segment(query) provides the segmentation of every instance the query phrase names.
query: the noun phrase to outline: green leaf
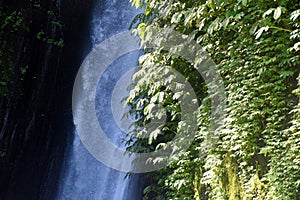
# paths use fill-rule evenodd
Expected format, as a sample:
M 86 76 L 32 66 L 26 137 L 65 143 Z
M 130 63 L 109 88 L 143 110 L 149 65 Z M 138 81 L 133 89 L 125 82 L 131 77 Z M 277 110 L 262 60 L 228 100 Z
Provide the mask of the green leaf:
M 275 9 L 273 18 L 276 20 L 279 18 L 280 18 L 282 11 L 281 7 L 280 6 Z
M 292 71 L 283 71 L 279 72 L 281 77 L 283 78 L 290 77 L 294 75 L 294 72 Z
M 145 23 L 141 23 L 137 26 L 139 27 L 137 28 L 139 36 L 143 39 L 145 39 L 145 34 L 146 24 Z
M 42 38 L 45 33 L 44 31 L 40 31 L 39 33 L 38 31 L 37 38 L 38 39 L 42 39 Z
M 229 18 L 225 18 L 223 22 L 223 26 L 225 29 L 228 25 L 230 21 L 230 19 Z
M 291 15 L 290 19 L 293 21 L 295 21 L 300 15 L 300 9 L 297 10 L 291 13 Z
M 0 85 L 5 86 L 7 85 L 7 82 L 2 81 L 1 80 Z
M 174 24 L 174 23 L 177 24 L 179 22 L 182 16 L 182 13 L 176 13 L 172 16 L 171 23 Z
M 132 0 L 132 6 L 135 6 L 136 8 L 140 8 L 141 5 L 140 2 L 141 4 L 140 0 Z
M 148 140 L 148 144 L 151 145 L 153 142 L 154 141 L 156 140 L 161 131 L 160 129 L 155 129 L 155 130 L 151 132 Z
M 181 92 L 176 92 L 173 96 L 173 100 L 177 100 L 178 99 L 183 95 L 183 91 L 179 91 Z
M 261 38 L 260 37 L 261 35 L 264 31 L 268 31 L 269 27 L 267 25 L 266 27 L 262 27 L 255 33 L 256 37 L 255 39 Z
M 263 14 L 263 18 L 264 18 L 272 13 L 272 12 L 276 9 L 272 8 L 268 10 Z
M 251 35 L 254 35 L 258 27 L 258 25 L 257 24 L 253 24 L 253 25 L 250 30 L 251 31 L 249 31 Z

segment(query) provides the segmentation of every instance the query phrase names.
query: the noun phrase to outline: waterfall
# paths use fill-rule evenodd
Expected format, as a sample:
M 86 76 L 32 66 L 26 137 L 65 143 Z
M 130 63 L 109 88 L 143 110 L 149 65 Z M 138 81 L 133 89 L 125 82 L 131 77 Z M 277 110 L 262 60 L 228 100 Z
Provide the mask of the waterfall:
M 136 176 L 125 178 L 126 173 L 109 168 L 98 161 L 88 152 L 81 142 L 74 129 L 74 140 L 67 159 L 65 163 L 59 186 L 59 190 L 57 196 L 57 200 L 136 200 L 141 199 L 141 193 L 137 187 L 139 179 Z M 106 136 L 117 146 L 124 149 L 124 144 L 120 141 L 125 135 L 114 121 L 114 117 L 111 110 L 110 97 L 115 96 L 119 92 L 113 90 L 119 79 L 131 68 L 136 67 L 139 52 L 134 52 L 125 55 L 114 61 L 99 80 L 95 100 L 97 117 L 100 125 L 105 129 L 109 129 L 109 134 Z M 116 34 L 127 30 L 132 20 L 139 13 L 136 9 L 130 6 L 129 0 L 98 0 L 93 12 L 91 40 L 94 48 L 106 39 Z M 123 94 L 118 97 L 121 100 Z

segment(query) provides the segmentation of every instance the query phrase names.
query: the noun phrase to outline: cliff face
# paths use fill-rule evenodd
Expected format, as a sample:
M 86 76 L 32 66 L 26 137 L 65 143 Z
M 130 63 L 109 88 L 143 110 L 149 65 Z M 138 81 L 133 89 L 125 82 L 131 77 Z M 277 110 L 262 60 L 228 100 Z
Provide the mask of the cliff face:
M 0 107 L 0 199 L 53 199 L 56 189 L 62 161 L 72 134 L 72 128 L 71 97 L 73 84 L 77 70 L 90 48 L 89 35 L 89 23 L 93 0 L 83 1 L 70 0 L 66 1 L 55 0 L 51 1 L 14 1 L 0 1 L 2 24 L 0 37 L 1 49 Z

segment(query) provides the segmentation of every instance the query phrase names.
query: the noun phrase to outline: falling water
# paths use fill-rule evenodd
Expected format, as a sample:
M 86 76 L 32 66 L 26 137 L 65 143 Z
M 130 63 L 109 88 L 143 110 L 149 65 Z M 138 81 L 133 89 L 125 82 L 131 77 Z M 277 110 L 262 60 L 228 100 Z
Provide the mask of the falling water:
M 78 137 L 74 132 L 75 136 L 69 157 L 65 165 L 57 197 L 58 200 L 138 200 L 142 198 L 136 187 L 139 184 L 137 179 L 133 177 L 129 178 L 125 178 L 126 173 L 117 171 L 105 166 L 94 158 L 85 148 Z M 103 129 L 110 133 L 106 136 L 117 146 L 124 149 L 123 143 L 121 141 L 124 135 L 115 122 L 113 116 L 111 109 L 110 99 L 114 94 L 113 90 L 119 79 L 131 68 L 137 65 L 138 52 L 134 52 L 125 55 L 114 61 L 99 80 L 96 95 L 96 111 L 98 120 Z M 92 41 L 94 48 L 104 40 L 120 32 L 127 30 L 131 22 L 138 12 L 135 8 L 131 7 L 129 0 L 98 0 L 93 13 L 92 26 Z

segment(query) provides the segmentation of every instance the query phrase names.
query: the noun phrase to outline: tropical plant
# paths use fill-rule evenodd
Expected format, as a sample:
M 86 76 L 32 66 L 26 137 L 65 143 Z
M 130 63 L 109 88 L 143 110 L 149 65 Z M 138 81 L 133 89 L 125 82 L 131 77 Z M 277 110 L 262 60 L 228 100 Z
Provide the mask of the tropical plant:
M 300 199 L 300 142 L 299 83 L 297 79 L 300 69 L 300 42 L 300 3 L 296 0 L 267 1 L 239 0 L 235 1 L 223 0 L 198 1 L 192 0 L 178 1 L 148 0 L 132 0 L 133 5 L 144 8 L 144 13 L 137 16 L 139 23 L 134 32 L 140 36 L 143 44 L 152 43 L 156 28 L 170 28 L 191 37 L 206 50 L 216 63 L 226 88 L 227 105 L 223 127 L 213 133 L 207 130 L 211 119 L 210 102 L 205 83 L 199 75 L 192 64 L 164 49 L 163 42 L 155 48 L 147 49 L 134 76 L 134 87 L 128 99 L 128 103 L 131 107 L 130 113 L 139 117 L 134 125 L 138 136 L 150 136 L 147 138 L 131 139 L 128 150 L 147 152 L 161 148 L 177 134 L 181 127 L 181 111 L 177 100 L 185 94 L 179 92 L 175 95 L 165 84 L 174 80 L 165 71 L 167 65 L 180 72 L 191 83 L 199 101 L 197 133 L 193 143 L 187 151 L 180 154 L 167 168 L 151 173 L 151 182 L 145 190 L 145 199 L 277 199 Z M 167 119 L 160 129 L 147 129 L 147 125 L 153 119 L 162 117 L 162 107 L 167 110 Z M 211 144 L 209 135 L 218 135 L 217 140 L 207 148 L 207 144 Z M 160 109 L 153 109 L 155 105 L 160 105 Z

